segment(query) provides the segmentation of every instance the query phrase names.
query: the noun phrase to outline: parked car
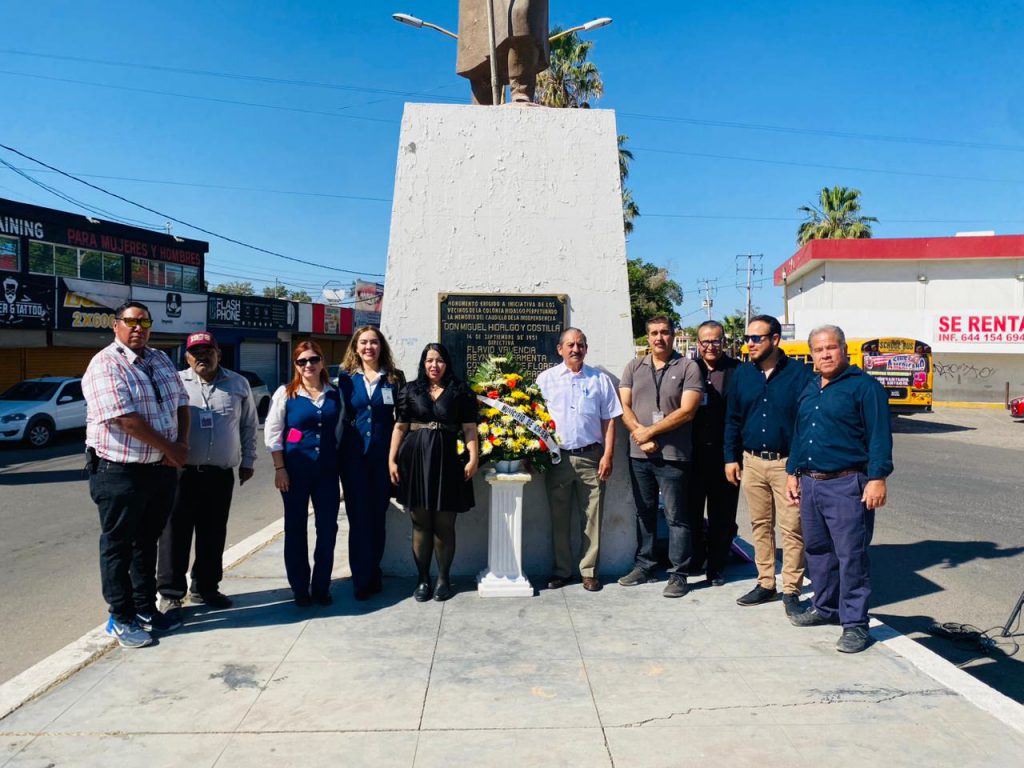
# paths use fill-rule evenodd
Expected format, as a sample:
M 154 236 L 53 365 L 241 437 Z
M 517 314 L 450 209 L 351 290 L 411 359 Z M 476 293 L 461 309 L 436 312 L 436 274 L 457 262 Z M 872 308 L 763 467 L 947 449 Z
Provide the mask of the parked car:
M 1009 405 L 1010 415 L 1012 419 L 1024 421 L 1024 396 L 1021 396 L 1010 401 Z
M 246 378 L 250 386 L 254 400 L 256 404 L 258 417 L 261 422 L 266 418 L 271 402 L 271 396 L 266 385 L 258 375 L 252 372 L 246 371 L 238 371 L 239 374 Z
M 57 431 L 85 428 L 86 422 L 86 407 L 80 377 L 43 377 L 21 381 L 0 395 L 0 441 L 17 441 L 24 440 L 33 447 L 40 448 L 49 444 Z
M 329 366 L 328 367 L 328 374 L 330 383 L 334 386 L 337 386 L 339 377 L 341 373 L 341 364 L 334 364 Z

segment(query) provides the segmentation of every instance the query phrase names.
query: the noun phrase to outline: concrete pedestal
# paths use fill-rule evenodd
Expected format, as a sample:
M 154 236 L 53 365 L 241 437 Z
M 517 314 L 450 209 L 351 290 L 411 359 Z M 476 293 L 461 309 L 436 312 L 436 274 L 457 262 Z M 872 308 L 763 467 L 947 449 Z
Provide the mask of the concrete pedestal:
M 611 111 L 594 110 L 407 104 L 404 112 L 398 149 L 382 325 L 398 365 L 413 379 L 424 344 L 440 340 L 439 295 L 457 293 L 566 294 L 569 302 L 569 322 L 585 331 L 589 343 L 587 363 L 608 373 L 616 384 L 633 351 L 615 119 Z M 601 568 L 610 576 L 627 572 L 632 565 L 636 547 L 635 518 L 628 478 L 628 447 L 623 429 L 618 429 L 614 469 L 606 490 L 601 547 Z M 478 506 L 459 517 L 453 574 L 475 576 L 487 565 L 490 487 L 479 472 L 473 483 Z M 542 476 L 523 487 L 522 562 L 528 572 L 546 574 L 551 570 L 550 515 Z M 388 514 L 385 572 L 414 576 L 410 545 L 411 527 L 407 516 L 395 505 Z M 574 544 L 579 545 L 578 525 L 574 522 Z
M 488 469 L 483 477 L 490 486 L 490 505 L 488 547 L 488 567 L 477 575 L 478 592 L 481 597 L 533 597 L 533 587 L 522 571 L 522 532 L 524 487 L 533 477 L 525 472 L 504 474 Z

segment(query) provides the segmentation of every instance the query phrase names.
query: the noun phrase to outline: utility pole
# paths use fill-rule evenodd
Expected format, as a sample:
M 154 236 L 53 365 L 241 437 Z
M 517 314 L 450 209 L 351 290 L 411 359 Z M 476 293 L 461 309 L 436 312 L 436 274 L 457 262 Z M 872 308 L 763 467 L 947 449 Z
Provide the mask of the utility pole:
M 717 291 L 716 280 L 699 279 L 698 281 L 702 286 L 701 290 L 705 293 L 705 297 L 702 302 L 702 308 L 706 309 L 708 321 L 712 319 L 713 305 L 713 293 Z
M 759 274 L 763 274 L 763 254 L 746 254 L 735 256 L 738 262 L 743 259 L 746 259 L 746 306 L 745 327 L 749 325 L 752 312 L 752 277 L 755 272 Z M 736 268 L 738 273 L 743 271 L 739 263 Z M 754 265 L 755 258 L 758 263 L 756 267 Z

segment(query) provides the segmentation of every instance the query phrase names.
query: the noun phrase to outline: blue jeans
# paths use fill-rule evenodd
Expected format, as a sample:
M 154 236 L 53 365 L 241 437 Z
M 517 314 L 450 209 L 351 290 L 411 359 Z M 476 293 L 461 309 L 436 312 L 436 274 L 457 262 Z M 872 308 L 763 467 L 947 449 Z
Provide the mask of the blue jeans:
M 669 532 L 668 553 L 670 565 L 667 573 L 686 576 L 690 567 L 691 553 L 691 530 L 686 508 L 687 482 L 690 469 L 688 462 L 664 460 L 660 458 L 638 459 L 631 457 L 629 461 L 631 484 L 636 508 L 637 538 L 638 542 L 635 565 L 650 575 L 658 564 L 654 552 L 659 502 L 659 488 L 664 502 L 664 513 Z

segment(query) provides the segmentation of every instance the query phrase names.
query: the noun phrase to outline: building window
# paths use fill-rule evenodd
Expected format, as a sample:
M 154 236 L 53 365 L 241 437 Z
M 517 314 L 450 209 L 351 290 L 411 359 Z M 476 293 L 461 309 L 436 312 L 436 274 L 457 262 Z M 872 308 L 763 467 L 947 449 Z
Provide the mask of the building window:
M 182 291 L 200 292 L 199 270 L 197 267 L 183 266 Z
M 0 236 L 0 270 L 15 271 L 19 271 L 19 239 Z
M 77 277 L 99 281 L 124 283 L 124 257 L 116 254 L 57 245 L 36 241 L 29 241 L 29 271 L 36 274 L 56 275 L 66 277 Z
M 137 257 L 132 257 L 132 284 L 136 285 L 161 289 L 169 289 L 199 292 L 199 269 L 195 267 L 185 266 L 160 262 Z

